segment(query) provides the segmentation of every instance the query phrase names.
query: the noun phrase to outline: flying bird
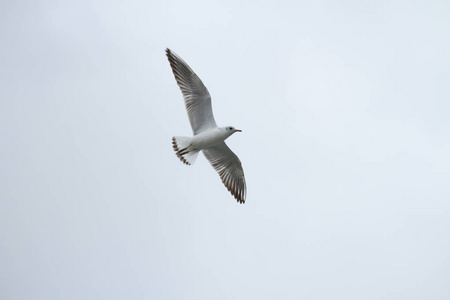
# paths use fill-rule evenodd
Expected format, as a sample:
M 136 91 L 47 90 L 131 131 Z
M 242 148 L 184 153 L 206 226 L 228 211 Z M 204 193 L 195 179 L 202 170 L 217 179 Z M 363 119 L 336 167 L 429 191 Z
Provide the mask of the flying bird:
M 182 92 L 189 119 L 193 133 L 193 137 L 174 136 L 172 139 L 173 148 L 177 156 L 184 164 L 189 165 L 193 164 L 201 150 L 214 168 L 218 173 L 224 185 L 240 204 L 245 203 L 246 195 L 246 184 L 243 169 L 240 160 L 230 149 L 224 141 L 236 132 L 242 131 L 232 126 L 222 127 L 217 126 L 212 112 L 211 97 L 207 89 L 199 78 L 184 60 L 167 48 L 166 53 L 177 83 Z

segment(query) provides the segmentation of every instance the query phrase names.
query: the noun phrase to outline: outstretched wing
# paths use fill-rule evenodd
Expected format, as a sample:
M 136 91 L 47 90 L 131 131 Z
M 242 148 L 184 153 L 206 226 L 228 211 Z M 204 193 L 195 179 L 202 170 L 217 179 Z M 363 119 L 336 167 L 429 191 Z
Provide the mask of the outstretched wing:
M 212 111 L 211 98 L 209 92 L 200 79 L 187 64 L 177 55 L 169 49 L 166 49 L 166 53 L 171 67 L 177 83 L 181 90 L 185 101 L 185 105 L 187 110 L 189 119 L 194 135 L 206 130 L 216 127 L 216 125 Z
M 224 142 L 203 150 L 204 155 L 209 161 L 213 167 L 218 173 L 223 183 L 228 190 L 235 198 L 239 203 L 245 203 L 246 193 L 246 184 L 243 169 L 239 159 Z

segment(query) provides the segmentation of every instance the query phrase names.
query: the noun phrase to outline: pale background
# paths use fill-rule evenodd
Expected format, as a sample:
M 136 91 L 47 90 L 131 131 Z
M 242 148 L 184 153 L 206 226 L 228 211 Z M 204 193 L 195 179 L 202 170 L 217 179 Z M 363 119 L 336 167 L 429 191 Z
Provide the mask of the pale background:
M 450 1 L 8 1 L 0 3 L 0 299 L 412 299 L 450 299 Z M 202 154 L 191 168 L 182 164 L 172 151 L 171 136 L 192 134 L 181 96 L 164 53 L 166 46 L 181 56 L 196 71 L 211 93 L 217 123 L 243 129 L 226 142 L 243 162 L 248 188 L 247 204 L 238 205 Z

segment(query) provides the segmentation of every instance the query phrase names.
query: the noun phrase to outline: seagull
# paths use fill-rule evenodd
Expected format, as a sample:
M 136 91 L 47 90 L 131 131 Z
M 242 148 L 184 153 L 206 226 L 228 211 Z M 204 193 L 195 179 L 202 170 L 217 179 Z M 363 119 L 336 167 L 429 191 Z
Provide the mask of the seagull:
M 195 161 L 200 150 L 202 150 L 205 156 L 219 175 L 224 185 L 239 203 L 245 203 L 246 195 L 246 184 L 243 169 L 240 160 L 230 149 L 224 141 L 233 134 L 242 131 L 232 126 L 222 127 L 217 126 L 212 112 L 211 97 L 207 89 L 199 78 L 183 59 L 167 48 L 166 53 L 176 81 L 183 95 L 186 108 L 193 133 L 193 137 L 176 136 L 172 138 L 172 142 L 173 148 L 178 158 L 186 165 L 192 165 Z

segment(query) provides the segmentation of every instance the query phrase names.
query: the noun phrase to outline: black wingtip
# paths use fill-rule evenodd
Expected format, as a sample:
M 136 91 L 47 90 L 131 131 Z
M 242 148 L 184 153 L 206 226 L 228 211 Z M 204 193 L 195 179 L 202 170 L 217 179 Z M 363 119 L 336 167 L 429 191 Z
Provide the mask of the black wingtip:
M 178 57 L 168 48 L 166 48 L 166 55 L 168 59 L 170 64 L 173 71 L 174 72 L 175 72 L 174 69 L 177 64 Z
M 237 191 L 232 189 L 228 187 L 227 186 L 227 190 L 232 194 L 236 201 L 240 204 L 245 204 L 245 195 L 242 194 L 242 191 Z

